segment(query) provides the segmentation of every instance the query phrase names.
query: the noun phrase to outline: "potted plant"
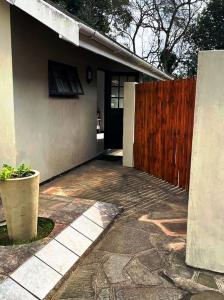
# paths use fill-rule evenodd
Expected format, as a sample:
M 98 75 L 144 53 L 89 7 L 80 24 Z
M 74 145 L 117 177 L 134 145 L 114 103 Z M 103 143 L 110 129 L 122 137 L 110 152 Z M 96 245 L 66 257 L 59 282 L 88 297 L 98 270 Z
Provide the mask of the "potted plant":
M 23 164 L 17 168 L 14 168 L 8 165 L 4 165 L 0 171 L 0 196 L 2 200 L 7 226 L 8 231 L 9 239 L 15 241 L 31 240 L 37 236 L 38 209 L 39 195 L 39 172 L 31 169 Z

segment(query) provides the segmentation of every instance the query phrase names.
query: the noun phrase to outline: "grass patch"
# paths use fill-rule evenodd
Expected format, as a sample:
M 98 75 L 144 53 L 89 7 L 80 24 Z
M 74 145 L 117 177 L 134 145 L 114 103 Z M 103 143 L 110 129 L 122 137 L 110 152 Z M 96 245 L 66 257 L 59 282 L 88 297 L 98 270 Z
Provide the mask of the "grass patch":
M 54 227 L 54 223 L 51 219 L 38 217 L 38 230 L 37 237 L 31 240 L 21 241 L 11 241 L 8 236 L 8 232 L 7 227 L 6 225 L 2 226 L 0 226 L 0 246 L 17 245 L 23 244 L 27 244 L 32 242 L 40 240 L 48 236 L 52 231 Z

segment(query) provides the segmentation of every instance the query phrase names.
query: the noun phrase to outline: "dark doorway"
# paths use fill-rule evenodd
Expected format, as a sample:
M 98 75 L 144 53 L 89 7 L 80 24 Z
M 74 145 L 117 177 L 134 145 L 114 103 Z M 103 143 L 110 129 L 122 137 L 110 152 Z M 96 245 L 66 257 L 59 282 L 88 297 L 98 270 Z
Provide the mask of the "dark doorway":
M 105 110 L 106 108 L 105 132 L 105 149 L 123 149 L 123 116 L 124 94 L 124 82 L 137 82 L 139 77 L 137 73 L 110 73 L 107 78 L 106 97 Z

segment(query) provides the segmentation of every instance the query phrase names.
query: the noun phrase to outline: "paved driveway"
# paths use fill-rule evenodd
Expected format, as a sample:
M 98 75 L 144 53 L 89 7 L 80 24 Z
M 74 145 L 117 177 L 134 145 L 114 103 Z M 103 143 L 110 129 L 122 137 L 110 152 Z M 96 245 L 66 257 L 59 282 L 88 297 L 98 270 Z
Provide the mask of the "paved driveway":
M 42 186 L 42 192 L 46 194 L 73 196 L 118 204 L 124 206 L 124 212 L 105 236 L 83 260 L 77 268 L 53 296 L 53 300 L 60 299 L 74 300 L 83 299 L 113 299 L 126 300 L 130 299 L 137 300 L 163 300 L 190 299 L 191 290 L 187 287 L 177 287 L 175 281 L 178 276 L 187 280 L 194 278 L 210 287 L 206 289 L 217 289 L 217 283 L 211 274 L 197 272 L 184 264 L 187 209 L 187 193 L 142 172 L 129 168 L 122 167 L 119 161 L 112 161 L 97 160 L 76 169 L 46 185 Z M 210 297 L 202 299 L 214 299 Z

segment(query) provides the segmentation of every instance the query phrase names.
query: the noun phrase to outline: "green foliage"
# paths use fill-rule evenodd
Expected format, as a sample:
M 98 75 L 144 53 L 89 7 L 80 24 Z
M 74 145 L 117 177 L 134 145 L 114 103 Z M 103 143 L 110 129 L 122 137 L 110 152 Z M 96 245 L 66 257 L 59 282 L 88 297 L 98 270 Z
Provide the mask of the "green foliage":
M 187 36 L 186 37 L 188 41 L 191 46 L 191 50 L 189 54 L 189 61 L 188 59 L 189 67 L 189 71 L 190 75 L 195 74 L 197 70 L 197 55 L 199 51 L 204 50 L 224 49 L 224 0 L 211 0 L 207 5 L 200 16 L 198 18 L 195 24 L 191 26 Z
M 129 0 L 52 0 L 57 4 L 79 18 L 87 24 L 99 31 L 106 34 L 110 33 L 110 25 L 113 23 L 114 26 L 127 26 L 130 21 L 129 13 L 128 8 Z
M 5 163 L 0 171 L 0 180 L 4 181 L 4 180 L 16 178 L 20 178 L 27 177 L 33 175 L 33 173 L 32 169 L 28 166 L 24 165 L 26 164 L 22 164 L 17 168 L 15 168 L 6 164 Z
M 224 0 L 213 0 L 209 2 L 206 8 L 198 19 L 197 23 L 193 26 L 192 31 L 192 39 L 195 44 L 200 50 L 204 50 L 223 49 L 224 47 L 224 30 L 223 32 L 224 24 Z

